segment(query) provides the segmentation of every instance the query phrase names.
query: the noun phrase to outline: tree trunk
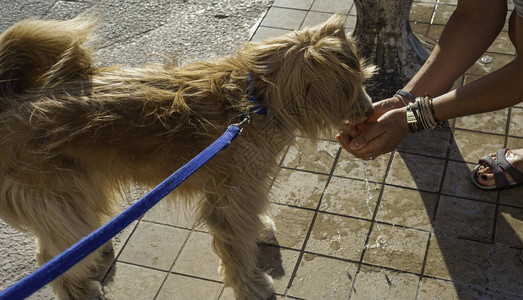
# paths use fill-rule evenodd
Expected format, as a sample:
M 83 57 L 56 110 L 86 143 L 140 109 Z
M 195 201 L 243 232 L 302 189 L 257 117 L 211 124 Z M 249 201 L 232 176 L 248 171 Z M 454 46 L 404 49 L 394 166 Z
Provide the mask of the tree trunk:
M 357 23 L 353 35 L 356 40 L 359 55 L 377 66 L 379 70 L 367 86 L 367 91 L 375 101 L 390 97 L 399 89 L 403 87 L 415 74 L 431 53 L 423 47 L 410 28 L 409 15 L 413 0 L 354 0 L 357 12 Z

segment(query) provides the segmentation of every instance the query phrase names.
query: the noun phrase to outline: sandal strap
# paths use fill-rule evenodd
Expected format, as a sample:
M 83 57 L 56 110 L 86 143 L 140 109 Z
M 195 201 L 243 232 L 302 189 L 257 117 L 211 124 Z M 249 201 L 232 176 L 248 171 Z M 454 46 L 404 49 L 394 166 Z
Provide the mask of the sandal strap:
M 497 189 L 498 188 L 506 188 L 510 186 L 510 184 L 503 173 L 497 161 L 493 160 L 491 156 L 489 155 L 485 155 L 478 161 L 486 163 L 490 168 L 494 177 Z
M 507 173 L 513 178 L 516 183 L 523 182 L 523 172 L 519 171 L 516 167 L 509 163 L 507 159 L 506 158 L 506 152 L 510 149 L 501 149 L 497 151 L 497 157 L 498 165 Z
M 492 159 L 491 155 L 486 155 L 478 161 L 488 164 L 494 176 L 497 188 L 506 188 L 512 185 L 506 178 L 505 172 L 509 174 L 513 178 L 516 183 L 523 182 L 523 172 L 520 171 L 507 161 L 506 157 L 506 153 L 510 149 L 500 149 L 496 151 L 496 160 Z

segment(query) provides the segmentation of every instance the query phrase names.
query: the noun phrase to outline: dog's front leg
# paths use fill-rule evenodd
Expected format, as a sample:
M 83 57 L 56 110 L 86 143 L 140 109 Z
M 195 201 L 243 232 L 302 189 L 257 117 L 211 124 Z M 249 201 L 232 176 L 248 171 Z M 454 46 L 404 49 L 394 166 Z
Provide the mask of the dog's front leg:
M 200 217 L 208 225 L 213 237 L 213 247 L 222 260 L 219 268 L 222 279 L 225 285 L 233 288 L 237 299 L 268 299 L 274 294 L 273 281 L 271 277 L 260 269 L 258 265 L 258 245 L 259 235 L 265 226 L 261 217 L 266 203 L 264 190 L 258 191 L 255 184 L 251 181 L 247 183 L 224 176 L 215 176 L 221 179 L 219 185 L 214 182 L 206 185 L 206 200 L 200 211 Z M 262 189 L 262 184 L 258 185 Z M 223 178 L 227 178 L 224 182 Z

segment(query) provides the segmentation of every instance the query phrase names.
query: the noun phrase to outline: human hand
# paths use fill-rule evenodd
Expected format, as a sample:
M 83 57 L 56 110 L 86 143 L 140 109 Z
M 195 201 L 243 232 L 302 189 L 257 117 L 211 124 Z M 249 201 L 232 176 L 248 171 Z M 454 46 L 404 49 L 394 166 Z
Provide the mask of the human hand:
M 336 137 L 341 144 L 342 148 L 356 156 L 365 160 L 375 158 L 380 155 L 394 150 L 401 141 L 409 132 L 405 117 L 406 108 L 403 108 L 404 104 L 395 97 L 392 97 L 381 101 L 374 104 L 374 114 L 362 123 L 353 126 L 351 132 L 340 132 Z

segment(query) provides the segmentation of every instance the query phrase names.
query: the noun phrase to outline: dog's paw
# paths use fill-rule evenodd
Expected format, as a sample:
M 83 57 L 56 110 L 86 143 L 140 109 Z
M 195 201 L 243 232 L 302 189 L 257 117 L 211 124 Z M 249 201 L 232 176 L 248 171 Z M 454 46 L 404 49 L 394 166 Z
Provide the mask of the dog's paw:
M 93 300 L 100 300 L 104 299 L 103 296 L 103 291 L 100 282 L 92 280 L 93 281 L 90 281 L 86 289 L 86 299 Z
M 262 299 L 266 300 L 269 299 L 273 299 L 275 294 L 274 286 L 274 282 L 271 276 L 266 273 L 263 273 L 265 284 L 263 285 L 264 289 L 264 293 L 262 295 Z
M 112 241 L 110 240 L 100 247 L 100 252 L 101 250 L 102 255 L 112 255 L 114 254 L 114 250 Z
M 93 280 L 88 281 L 84 287 L 80 289 L 75 285 L 73 288 L 71 285 L 65 284 L 59 288 L 54 287 L 54 292 L 58 299 L 63 300 L 80 299 L 95 300 L 99 300 L 103 299 L 103 293 L 100 282 Z
M 264 215 L 260 217 L 260 218 L 263 224 L 263 229 L 260 233 L 258 237 L 258 243 L 268 243 L 273 242 L 275 241 L 276 227 L 274 222 L 268 215 Z

